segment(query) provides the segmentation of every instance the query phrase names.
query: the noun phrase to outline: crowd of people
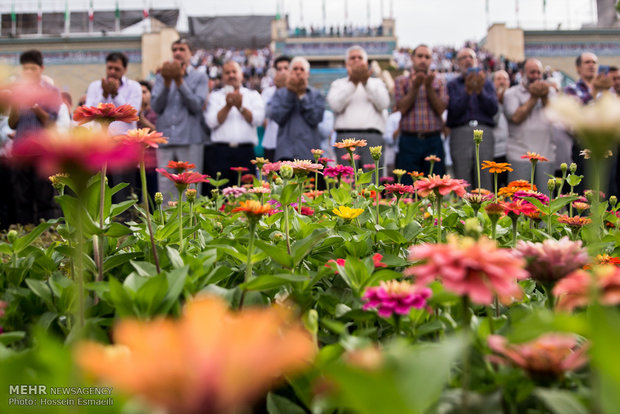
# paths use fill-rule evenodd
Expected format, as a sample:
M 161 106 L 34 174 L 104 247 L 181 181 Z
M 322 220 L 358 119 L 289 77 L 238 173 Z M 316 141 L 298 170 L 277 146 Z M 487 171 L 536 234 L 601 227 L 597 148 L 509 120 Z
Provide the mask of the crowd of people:
M 578 82 L 562 90 L 556 76 L 535 57 L 518 63 L 495 57 L 471 43 L 457 49 L 420 45 L 411 51 L 395 50 L 394 60 L 403 73 L 390 83 L 369 63 L 366 51 L 360 45 L 349 48 L 345 55 L 346 76 L 333 82 L 326 96 L 309 84 L 310 64 L 304 57 L 273 56 L 269 49 L 243 51 L 222 49 L 193 51 L 188 41 L 182 37 L 171 45 L 172 59 L 159 66 L 153 82 L 126 79 L 128 59 L 122 52 L 108 54 L 100 78 L 92 81 L 80 103 L 92 107 L 100 103 L 129 104 L 139 111 L 139 120 L 135 122 L 116 122 L 110 125 L 110 134 L 122 134 L 133 128 L 151 128 L 163 133 L 169 142 L 149 154 L 147 164 L 151 192 L 159 191 L 168 199 L 176 192 L 171 181 L 154 173 L 155 167 L 165 168 L 170 160 L 191 162 L 197 170 L 214 177 L 219 173 L 233 185 L 238 174 L 230 168 L 243 167 L 254 174 L 258 143 L 270 161 L 313 159 L 312 149 L 334 150 L 333 145 L 351 137 L 367 140 L 369 146 L 384 146 L 382 165 L 384 174 L 395 168 L 427 174 L 450 172 L 457 178 L 476 184 L 473 130 L 482 130 L 484 138 L 480 146 L 480 160 L 508 161 L 514 169 L 505 180 L 530 179 L 529 163 L 520 157 L 528 151 L 536 152 L 550 161 L 537 167 L 535 181 L 540 192 L 547 192 L 547 175 L 556 173 L 560 164 L 574 162 L 583 170 L 580 148 L 568 131 L 550 123 L 543 114 L 543 108 L 559 93 L 574 95 L 584 106 L 605 92 L 620 94 L 620 75 L 617 67 L 607 67 L 600 71 L 596 55 L 586 51 L 576 58 Z M 60 93 L 43 73 L 43 56 L 38 50 L 29 50 L 20 55 L 21 81 L 38 101 L 10 99 L 11 90 L 4 90 L 1 98 L 0 137 L 4 153 L 9 152 L 11 142 L 48 127 L 67 128 L 71 123 L 71 97 Z M 0 226 L 12 223 L 34 223 L 57 216 L 59 212 L 52 199 L 51 183 L 36 177 L 34 171 L 1 164 L 0 173 L 5 196 L 0 203 Z M 112 185 L 122 181 L 138 186 L 137 170 L 127 174 L 109 177 Z M 338 148 L 327 155 L 339 163 L 345 163 L 346 151 Z M 361 150 L 359 165 L 372 164 L 369 152 Z M 482 187 L 492 189 L 491 173 L 482 176 Z M 115 196 L 119 199 L 131 196 L 131 187 Z M 616 180 L 610 180 L 610 193 L 618 193 Z M 412 180 L 406 174 L 402 183 Z

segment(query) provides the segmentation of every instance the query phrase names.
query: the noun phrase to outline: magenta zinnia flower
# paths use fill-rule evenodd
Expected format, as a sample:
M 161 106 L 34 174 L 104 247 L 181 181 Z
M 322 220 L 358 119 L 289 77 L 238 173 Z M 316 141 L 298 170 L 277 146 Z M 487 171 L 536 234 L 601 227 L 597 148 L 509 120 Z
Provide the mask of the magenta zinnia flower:
M 527 197 L 530 197 L 535 198 L 545 205 L 549 203 L 549 198 L 545 195 L 541 193 L 536 191 L 524 190 L 520 190 L 516 192 L 515 192 L 513 196 L 513 201 L 522 200 L 527 203 L 529 202 L 523 198 Z
M 549 239 L 539 243 L 519 241 L 514 251 L 519 256 L 524 258 L 527 263 L 525 268 L 529 273 L 531 278 L 545 285 L 554 284 L 559 280 L 588 263 L 589 259 L 587 251 L 583 249 L 581 241 L 572 241 L 566 236 L 559 240 Z
M 362 298 L 366 302 L 363 307 L 364 311 L 375 307 L 378 311 L 379 316 L 386 318 L 390 317 L 393 313 L 404 315 L 408 314 L 411 308 L 422 309 L 426 304 L 426 300 L 431 296 L 432 292 L 429 288 L 412 284 L 406 281 L 401 282 L 394 280 L 388 281 L 381 281 L 379 286 L 367 288 Z
M 386 192 L 400 195 L 407 194 L 411 194 L 415 191 L 413 186 L 411 185 L 405 185 L 398 183 L 394 183 L 396 184 L 386 184 L 385 187 Z
M 502 364 L 512 364 L 518 366 L 535 378 L 562 377 L 565 372 L 575 370 L 587 363 L 586 353 L 588 344 L 579 344 L 575 335 L 554 333 L 547 333 L 530 342 L 519 344 L 508 344 L 507 339 L 498 335 L 491 335 L 487 338 L 490 349 L 500 355 L 493 355 L 489 357 L 491 361 Z
M 329 166 L 324 169 L 324 175 L 331 178 L 347 177 L 353 175 L 354 171 L 352 167 L 338 164 L 334 166 Z
M 495 241 L 483 237 L 476 241 L 470 238 L 459 238 L 454 235 L 448 235 L 447 244 L 424 244 L 411 246 L 409 250 L 409 260 L 420 263 L 405 269 L 404 275 L 415 276 L 417 283 L 426 284 L 435 279 L 440 280 L 446 289 L 461 295 L 467 295 L 475 304 L 491 305 L 495 294 L 503 303 L 508 304 L 522 296 L 522 291 L 516 281 L 527 278 L 528 274 L 523 268 L 525 261 L 521 258 L 515 256 L 510 250 L 497 247 Z

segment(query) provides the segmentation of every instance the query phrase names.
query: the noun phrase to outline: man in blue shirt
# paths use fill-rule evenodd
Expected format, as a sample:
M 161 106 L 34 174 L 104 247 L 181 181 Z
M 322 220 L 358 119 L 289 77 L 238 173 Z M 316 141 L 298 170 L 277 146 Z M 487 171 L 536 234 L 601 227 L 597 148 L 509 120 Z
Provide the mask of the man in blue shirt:
M 494 142 L 493 129 L 495 123 L 493 118 L 498 110 L 498 103 L 495 89 L 492 82 L 477 68 L 477 60 L 475 52 L 469 48 L 463 48 L 457 55 L 457 61 L 461 75 L 451 80 L 447 85 L 449 100 L 447 111 L 447 126 L 451 128 L 450 139 L 450 151 L 452 158 L 455 178 L 468 180 L 473 189 L 477 187 L 475 156 L 475 145 L 473 139 L 473 130 L 478 129 L 483 130 L 483 140 L 480 146 L 480 162 L 494 159 Z M 487 173 L 481 175 L 481 187 L 492 190 L 492 175 Z

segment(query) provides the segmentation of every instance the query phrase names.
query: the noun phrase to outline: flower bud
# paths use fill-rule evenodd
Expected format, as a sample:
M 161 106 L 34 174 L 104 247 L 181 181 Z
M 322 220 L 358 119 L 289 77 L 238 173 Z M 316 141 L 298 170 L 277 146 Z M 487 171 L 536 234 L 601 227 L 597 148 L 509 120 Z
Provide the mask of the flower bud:
M 483 138 L 483 130 L 477 129 L 478 130 L 473 130 L 473 139 L 475 143 L 475 144 L 479 144 L 482 142 Z
M 465 234 L 474 238 L 478 238 L 482 233 L 482 227 L 478 219 L 474 217 L 472 217 L 465 220 L 464 230 Z
M 188 202 L 193 203 L 196 199 L 197 194 L 197 190 L 195 189 L 187 189 L 186 192 L 186 198 Z
M 16 230 L 10 230 L 7 234 L 7 241 L 8 239 L 9 243 L 13 243 L 17 240 L 18 236 L 18 234 Z
M 213 227 L 216 232 L 221 232 L 223 230 L 223 226 L 221 222 L 217 221 L 216 220 L 213 224 Z
M 282 185 L 283 183 L 283 182 L 282 178 L 278 176 L 279 177 L 276 177 L 274 181 L 276 185 Z
M 154 201 L 157 206 L 161 205 L 163 201 L 163 194 L 160 192 L 156 192 L 154 196 Z
M 211 194 L 213 198 L 216 198 L 219 194 L 219 189 L 215 188 L 216 189 L 211 189 Z
M 395 169 L 391 172 L 393 172 L 393 174 L 400 178 L 401 177 L 405 174 L 406 174 L 406 170 L 400 169 Z
M 567 171 L 568 167 L 567 163 L 561 163 L 560 168 L 563 176 L 564 175 L 565 175 Z
M 369 150 L 372 158 L 376 161 L 380 159 L 382 154 L 382 146 L 372 146 L 374 147 L 369 147 Z
M 555 188 L 556 184 L 556 182 L 555 178 L 550 178 L 548 181 L 547 186 L 548 184 L 548 190 L 551 192 L 553 192 Z
M 277 242 L 278 241 L 283 240 L 284 236 L 284 235 L 282 232 L 276 231 L 271 234 L 271 238 L 272 240 Z
M 289 179 L 293 177 L 294 171 L 293 169 L 290 165 L 286 164 L 285 164 L 280 167 L 280 172 L 279 170 L 280 176 L 284 179 Z
M 609 202 L 611 207 L 614 208 L 617 203 L 617 197 L 614 195 L 613 195 L 609 197 Z
M 571 163 L 569 167 L 569 170 L 571 174 L 575 174 L 577 169 L 577 164 L 575 163 Z

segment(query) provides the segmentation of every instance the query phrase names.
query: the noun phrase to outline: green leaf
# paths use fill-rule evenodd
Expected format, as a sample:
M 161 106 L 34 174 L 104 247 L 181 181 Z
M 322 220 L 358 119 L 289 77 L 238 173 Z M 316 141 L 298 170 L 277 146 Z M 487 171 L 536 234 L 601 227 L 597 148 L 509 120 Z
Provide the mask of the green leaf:
M 589 412 L 583 404 L 578 400 L 573 392 L 563 390 L 555 389 L 537 388 L 533 393 L 555 414 L 587 414 Z
M 278 246 L 268 244 L 260 240 L 255 240 L 255 246 L 262 250 L 268 255 L 276 262 L 285 267 L 289 269 L 293 269 L 293 257 L 289 255 L 286 249 L 277 247 Z
M 309 236 L 305 238 L 294 243 L 291 247 L 293 258 L 294 266 L 297 266 L 303 259 L 307 255 L 308 255 L 311 251 L 321 240 L 327 236 L 327 230 L 317 230 Z
M 166 249 L 168 257 L 173 267 L 173 268 L 177 269 L 182 267 L 185 265 L 179 251 L 169 246 L 166 246 Z
M 130 260 L 131 265 L 133 266 L 136 271 L 138 275 L 145 277 L 149 277 L 157 275 L 157 269 L 154 264 L 147 262 L 142 262 L 144 261 L 139 262 Z
M 345 188 L 331 188 L 330 193 L 335 202 L 340 205 L 347 205 L 351 203 L 351 196 L 350 191 Z
M 307 412 L 302 408 L 285 398 L 270 392 L 267 397 L 267 410 L 269 414 L 304 414 Z
M 48 222 L 43 222 L 36 227 L 29 233 L 23 237 L 16 239 L 13 245 L 13 249 L 15 253 L 19 253 L 34 242 L 42 233 L 52 226 L 52 223 Z
M 117 238 L 120 237 L 130 234 L 132 234 L 132 230 L 126 226 L 122 224 L 117 222 L 113 222 L 106 231 L 105 234 L 106 236 L 111 237 Z
M 133 306 L 133 300 L 131 295 L 130 297 L 130 293 L 116 278 L 111 278 L 109 282 L 109 288 L 110 298 L 113 304 L 116 311 L 116 315 L 120 317 L 137 316 Z
M 5 254 L 9 254 L 13 253 L 12 246 L 7 243 L 3 243 L 5 242 L 1 243 L 0 244 L 0 253 Z
M 132 252 L 128 253 L 118 253 L 113 255 L 107 256 L 104 260 L 104 274 L 112 269 L 122 265 L 130 261 L 131 260 L 142 256 L 142 253 L 136 252 Z
M 166 273 L 168 288 L 168 292 L 160 305 L 157 309 L 157 314 L 167 314 L 174 305 L 179 299 L 179 297 L 183 291 L 187 277 L 189 266 L 183 266 L 185 267 L 178 268 Z
M 162 305 L 161 304 L 167 294 L 168 288 L 168 282 L 166 277 L 163 273 L 156 276 L 147 278 L 148 279 L 140 288 L 136 293 L 135 300 L 136 307 L 141 310 L 142 316 L 147 317 L 155 316 L 155 310 Z
M 552 213 L 559 211 L 561 208 L 575 200 L 576 200 L 580 197 L 574 196 L 570 196 L 566 197 L 563 197 L 557 198 L 550 202 L 550 206 Z
M 583 178 L 583 176 L 581 175 L 570 174 L 566 179 L 566 181 L 569 185 L 574 187 L 579 185 Z
M 287 184 L 282 190 L 279 200 L 282 205 L 285 206 L 289 205 L 292 203 L 297 201 L 299 195 L 298 186 L 295 184 Z
M 256 291 L 261 291 L 275 289 L 288 284 L 296 282 L 300 283 L 308 281 L 308 277 L 294 274 L 278 274 L 274 275 L 259 275 L 248 282 L 240 285 L 241 288 Z
M 371 182 L 372 176 L 374 172 L 374 170 L 366 172 L 358 176 L 357 182 L 357 186 L 358 185 L 369 183 Z
M 41 298 L 50 310 L 54 310 L 55 309 L 52 296 L 52 293 L 49 286 L 43 281 L 34 279 L 26 279 L 25 281 L 30 290 L 34 293 L 40 298 Z
M 122 213 L 128 209 L 136 203 L 136 200 L 127 200 L 117 204 L 113 204 L 112 207 L 110 215 L 111 217 L 115 217 Z
M 13 332 L 9 332 L 0 334 L 0 344 L 5 345 L 9 345 L 20 340 L 24 338 L 26 334 L 24 331 L 11 331 Z

